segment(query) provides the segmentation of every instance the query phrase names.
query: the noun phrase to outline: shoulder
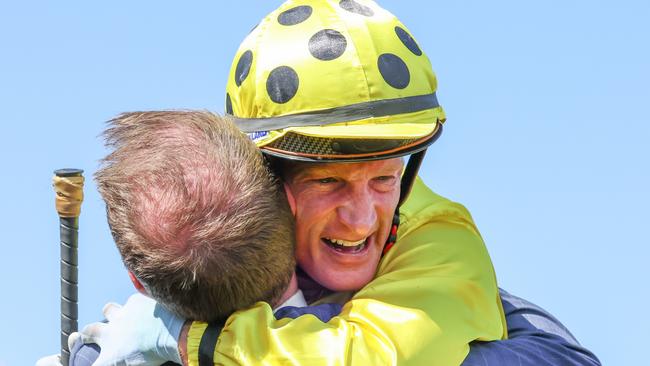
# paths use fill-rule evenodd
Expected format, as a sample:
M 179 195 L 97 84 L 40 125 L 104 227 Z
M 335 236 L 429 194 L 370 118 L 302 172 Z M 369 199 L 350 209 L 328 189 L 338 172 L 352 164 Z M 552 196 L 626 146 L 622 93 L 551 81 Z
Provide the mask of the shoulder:
M 409 196 L 400 209 L 400 226 L 407 232 L 422 225 L 432 222 L 453 222 L 466 223 L 474 227 L 474 222 L 468 210 L 461 204 L 450 200 L 437 194 L 424 184 L 421 178 L 417 177 Z
M 400 224 L 395 245 L 389 250 L 380 263 L 378 275 L 403 271 L 425 271 L 428 275 L 441 276 L 463 276 L 492 278 L 493 267 L 483 240 L 468 210 L 462 205 L 445 198 L 433 192 L 418 178 L 407 201 L 400 209 Z
M 461 204 L 454 202 L 435 193 L 428 187 L 424 183 L 421 178 L 417 177 L 410 194 L 408 198 L 400 209 L 400 231 L 397 233 L 403 238 L 409 236 L 413 231 L 419 229 L 428 224 L 456 224 L 464 226 L 478 235 L 478 231 L 468 210 Z

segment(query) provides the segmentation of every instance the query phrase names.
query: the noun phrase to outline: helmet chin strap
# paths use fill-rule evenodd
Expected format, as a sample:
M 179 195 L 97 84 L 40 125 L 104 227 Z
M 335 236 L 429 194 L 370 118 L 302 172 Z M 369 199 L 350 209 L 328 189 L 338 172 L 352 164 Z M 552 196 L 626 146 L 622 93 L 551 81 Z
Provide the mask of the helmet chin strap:
M 416 177 L 425 155 L 426 149 L 423 150 L 411 155 L 401 179 L 400 196 L 399 201 L 397 207 L 398 209 L 404 202 L 408 196 L 411 190 Z
M 424 157 L 426 150 L 425 149 L 410 156 L 410 157 L 401 180 L 400 195 L 399 201 L 395 212 L 389 236 L 383 250 L 382 256 L 386 254 L 394 245 L 397 239 L 397 231 L 400 223 L 399 214 L 399 208 L 404 202 L 408 196 L 411 190 Z

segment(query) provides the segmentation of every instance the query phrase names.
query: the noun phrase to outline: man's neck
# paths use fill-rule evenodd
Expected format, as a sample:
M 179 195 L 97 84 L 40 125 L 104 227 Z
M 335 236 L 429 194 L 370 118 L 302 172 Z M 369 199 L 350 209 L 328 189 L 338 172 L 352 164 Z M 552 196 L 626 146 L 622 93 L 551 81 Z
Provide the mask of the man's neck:
M 302 291 L 307 302 L 309 304 L 328 295 L 334 292 L 324 287 L 314 280 L 303 270 L 299 267 L 296 268 L 296 274 L 298 286 Z
M 278 307 L 283 304 L 293 296 L 298 290 L 298 283 L 295 271 L 292 275 L 291 279 L 287 288 L 281 297 L 274 306 L 277 308 Z

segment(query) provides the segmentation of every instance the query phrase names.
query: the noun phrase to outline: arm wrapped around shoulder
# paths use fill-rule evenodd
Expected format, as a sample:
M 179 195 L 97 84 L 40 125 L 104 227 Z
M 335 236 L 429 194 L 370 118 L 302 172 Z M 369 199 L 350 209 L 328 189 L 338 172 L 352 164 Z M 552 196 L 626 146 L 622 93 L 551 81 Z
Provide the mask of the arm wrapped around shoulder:
M 506 327 L 493 268 L 488 252 L 467 211 L 462 207 L 432 193 L 422 185 L 416 186 L 413 193 L 418 200 L 412 205 L 406 205 L 402 211 L 402 221 L 397 244 L 389 251 L 380 264 L 376 278 L 353 298 L 359 300 L 363 299 L 369 303 L 366 307 L 377 307 L 380 303 L 382 309 L 370 312 L 364 311 L 362 315 L 367 319 L 373 315 L 373 323 L 385 324 L 382 328 L 389 338 L 396 340 L 397 349 L 401 356 L 411 364 L 432 364 L 436 365 L 459 364 L 469 352 L 469 343 L 475 340 L 498 340 L 506 337 Z M 351 311 L 355 310 L 355 302 L 351 301 Z M 387 319 L 396 323 L 387 325 Z
M 311 314 L 292 319 L 276 320 L 269 305 L 260 303 L 248 310 L 236 312 L 227 321 L 212 355 L 215 363 L 226 365 L 250 364 L 361 365 L 459 365 L 467 355 L 470 341 L 479 340 L 495 340 L 504 338 L 506 329 L 493 268 L 485 246 L 468 213 L 463 207 L 434 194 L 418 180 L 407 202 L 400 211 L 402 220 L 395 245 L 380 262 L 376 277 L 344 305 L 341 314 L 324 323 Z M 188 340 L 188 352 L 191 364 L 198 364 L 198 350 L 206 328 L 206 323 L 194 322 L 190 330 Z

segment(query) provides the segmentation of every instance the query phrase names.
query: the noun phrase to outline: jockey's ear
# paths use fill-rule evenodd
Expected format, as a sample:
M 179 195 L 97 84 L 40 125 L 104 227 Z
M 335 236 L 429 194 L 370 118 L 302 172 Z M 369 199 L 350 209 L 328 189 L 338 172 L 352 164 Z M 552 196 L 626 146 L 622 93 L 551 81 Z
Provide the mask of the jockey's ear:
M 292 213 L 295 219 L 296 213 L 296 202 L 294 197 L 288 184 L 285 181 L 284 186 L 284 188 L 289 205 Z
M 128 274 L 130 279 L 137 291 L 146 296 L 150 296 L 144 286 L 136 276 L 130 271 L 128 271 Z

